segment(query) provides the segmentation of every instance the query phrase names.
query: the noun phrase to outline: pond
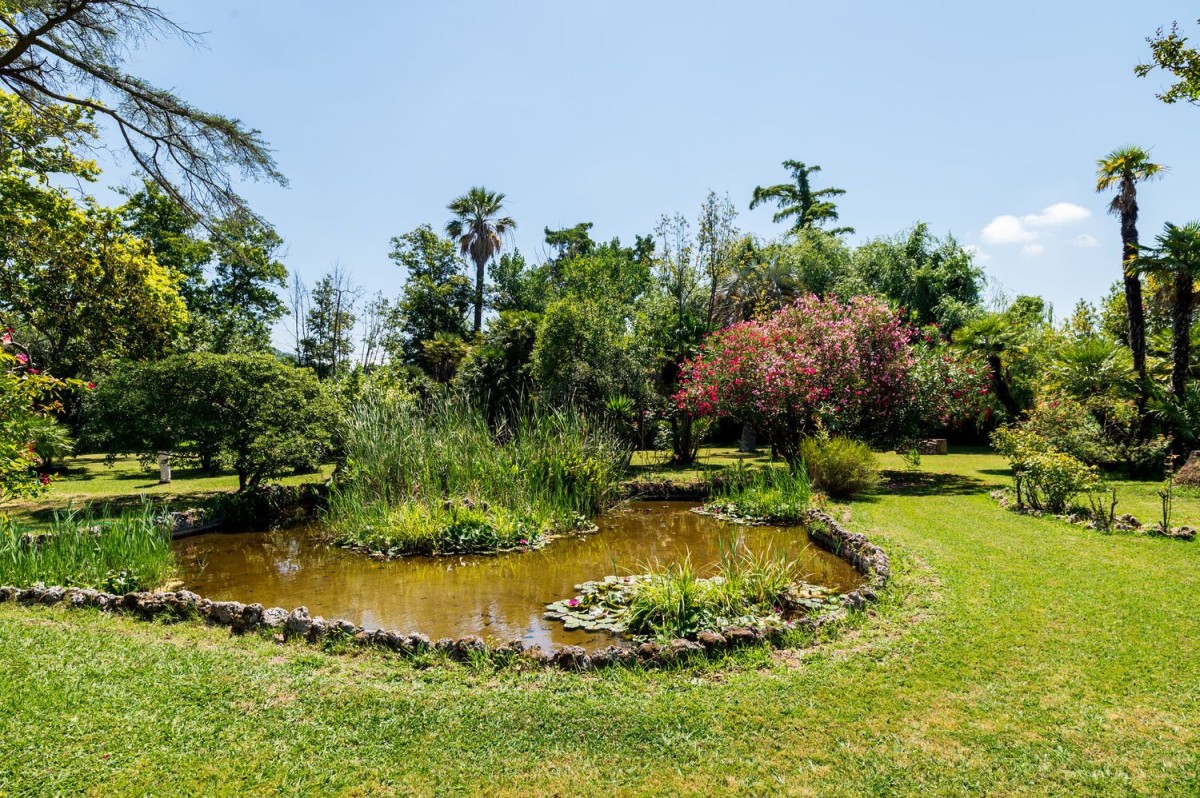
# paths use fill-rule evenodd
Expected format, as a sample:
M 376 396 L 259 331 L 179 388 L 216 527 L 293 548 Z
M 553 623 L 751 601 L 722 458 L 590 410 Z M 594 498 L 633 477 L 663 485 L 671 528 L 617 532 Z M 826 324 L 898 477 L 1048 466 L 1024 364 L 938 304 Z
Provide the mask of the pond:
M 317 528 L 300 526 L 266 533 L 206 534 L 175 542 L 186 588 L 213 600 L 233 600 L 291 609 L 303 605 L 315 616 L 343 618 L 363 627 L 423 633 L 434 639 L 472 635 L 499 640 L 522 639 L 526 645 L 599 647 L 619 641 L 612 634 L 563 629 L 561 622 L 543 618 L 545 604 L 574 595 L 574 585 L 606 576 L 645 572 L 646 563 L 676 563 L 687 557 L 702 571 L 720 559 L 722 542 L 736 541 L 757 552 L 766 551 L 800 561 L 808 581 L 847 592 L 862 583 L 862 577 L 846 562 L 811 543 L 803 527 L 740 526 L 690 512 L 694 502 L 632 502 L 595 520 L 601 531 L 590 535 L 557 539 L 541 550 L 490 555 L 457 555 L 380 561 L 330 545 L 319 538 Z

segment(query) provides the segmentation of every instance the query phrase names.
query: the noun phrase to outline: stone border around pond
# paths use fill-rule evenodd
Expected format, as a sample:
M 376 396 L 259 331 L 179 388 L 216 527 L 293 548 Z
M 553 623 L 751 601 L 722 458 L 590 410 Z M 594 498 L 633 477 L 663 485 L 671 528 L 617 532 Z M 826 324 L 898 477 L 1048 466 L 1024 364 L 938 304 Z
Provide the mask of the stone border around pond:
M 478 636 L 433 640 L 420 633 L 406 634 L 382 629 L 366 629 L 346 620 L 312 617 L 304 606 L 294 610 L 230 601 L 213 601 L 186 590 L 170 592 L 137 592 L 120 595 L 90 589 L 38 586 L 26 588 L 0 587 L 0 603 L 13 602 L 25 605 L 64 605 L 74 608 L 88 608 L 149 620 L 157 618 L 176 619 L 202 618 L 211 625 L 228 627 L 235 633 L 271 633 L 279 643 L 294 638 L 311 643 L 340 640 L 362 647 L 372 647 L 412 657 L 438 652 L 455 661 L 465 662 L 479 656 L 496 655 L 535 666 L 581 671 L 621 665 L 639 664 L 648 667 L 664 667 L 764 642 L 778 644 L 777 636 L 747 627 L 731 627 L 700 632 L 695 640 L 677 639 L 664 643 L 645 642 L 633 649 L 613 645 L 590 653 L 578 646 L 565 646 L 551 651 L 537 645 L 527 647 L 520 639 L 492 646 Z M 867 579 L 861 587 L 841 595 L 842 608 L 801 620 L 797 627 L 815 630 L 844 618 L 849 610 L 857 610 L 876 600 L 892 578 L 887 554 L 863 535 L 850 532 L 819 509 L 808 510 L 809 537 L 856 568 Z

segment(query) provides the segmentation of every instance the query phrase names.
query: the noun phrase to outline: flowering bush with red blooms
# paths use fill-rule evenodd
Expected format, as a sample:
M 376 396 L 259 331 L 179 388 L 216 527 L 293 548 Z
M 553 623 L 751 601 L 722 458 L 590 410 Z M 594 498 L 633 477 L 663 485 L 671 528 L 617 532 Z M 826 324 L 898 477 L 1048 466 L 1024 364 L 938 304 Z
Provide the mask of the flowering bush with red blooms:
M 63 391 L 84 387 L 78 380 L 58 380 L 30 367 L 28 355 L 14 343 L 12 330 L 5 330 L 0 335 L 0 502 L 20 496 L 32 496 L 45 489 L 50 481 L 48 475 L 37 473 L 44 454 L 51 450 L 56 454 L 69 449 L 69 439 L 54 415 L 62 409 L 60 396 Z
M 950 428 L 986 417 L 991 407 L 990 382 L 986 364 L 948 349 L 938 341 L 927 340 L 913 347 L 913 380 L 914 390 L 908 426 L 914 437 L 939 428 Z
M 777 450 L 787 459 L 796 460 L 802 438 L 819 430 L 871 440 L 885 440 L 902 435 L 902 426 L 911 416 L 915 389 L 910 331 L 886 304 L 874 298 L 858 297 L 846 303 L 809 295 L 763 320 L 737 324 L 710 336 L 698 356 L 684 364 L 682 388 L 675 398 L 679 406 L 699 415 L 713 414 L 741 419 L 768 433 Z

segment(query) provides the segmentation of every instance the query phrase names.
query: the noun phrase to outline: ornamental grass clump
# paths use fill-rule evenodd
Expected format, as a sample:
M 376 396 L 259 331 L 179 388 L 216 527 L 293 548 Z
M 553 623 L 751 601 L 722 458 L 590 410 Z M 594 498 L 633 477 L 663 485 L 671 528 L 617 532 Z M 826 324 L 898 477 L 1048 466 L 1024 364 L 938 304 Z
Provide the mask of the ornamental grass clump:
M 51 585 L 93 588 L 119 593 L 153 589 L 161 586 L 174 574 L 175 566 L 170 529 L 158 522 L 150 508 L 146 507 L 111 518 L 101 518 L 73 513 L 58 514 L 47 528 L 27 529 L 0 515 L 0 584 L 26 587 L 38 582 Z
M 805 440 L 800 446 L 801 456 L 813 485 L 830 496 L 845 499 L 852 498 L 875 489 L 878 484 L 878 465 L 875 455 L 868 445 L 859 441 L 841 437 L 825 438 L 813 437 Z
M 587 528 L 591 517 L 615 504 L 628 455 L 625 445 L 604 425 L 572 410 L 536 411 L 490 424 L 484 412 L 452 398 L 421 410 L 410 397 L 371 395 L 351 407 L 345 430 L 346 461 L 338 471 L 325 519 L 338 542 L 390 556 L 413 553 L 436 554 L 540 546 L 550 535 Z

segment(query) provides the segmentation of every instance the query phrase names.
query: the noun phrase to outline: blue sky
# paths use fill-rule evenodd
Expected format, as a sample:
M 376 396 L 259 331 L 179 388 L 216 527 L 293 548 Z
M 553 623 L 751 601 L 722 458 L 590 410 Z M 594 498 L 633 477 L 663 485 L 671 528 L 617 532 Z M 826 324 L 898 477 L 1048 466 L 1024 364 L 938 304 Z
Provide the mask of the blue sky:
M 506 192 L 519 228 L 514 242 L 529 256 L 542 254 L 542 229 L 592 221 L 598 238 L 650 232 L 661 213 L 680 211 L 693 218 L 708 189 L 731 194 L 743 229 L 766 236 L 779 233 L 767 209 L 746 210 L 753 186 L 782 180 L 781 160 L 792 158 L 822 165 L 822 179 L 848 191 L 839 201 L 843 222 L 858 229 L 856 240 L 898 232 L 920 219 L 976 248 L 990 279 L 1012 293 L 1041 293 L 1065 314 L 1078 298 L 1102 297 L 1119 272 L 1119 228 L 1093 190 L 1095 158 L 1124 143 L 1143 144 L 1172 171 L 1141 193 L 1144 240 L 1169 221 L 1200 218 L 1200 107 L 1164 105 L 1153 97 L 1165 78 L 1134 78 L 1131 68 L 1148 53 L 1144 38 L 1176 18 L 1200 36 L 1195 5 L 1181 2 L 843 2 L 356 2 L 336 5 L 298 0 L 164 0 L 163 8 L 189 29 L 206 32 L 206 49 L 177 42 L 155 43 L 132 54 L 133 69 L 202 107 L 234 116 L 264 131 L 291 186 L 247 185 L 244 194 L 287 240 L 286 264 L 311 282 L 338 260 L 369 290 L 398 294 L 403 275 L 387 258 L 389 238 L 424 222 L 443 225 L 446 202 L 476 183 Z

